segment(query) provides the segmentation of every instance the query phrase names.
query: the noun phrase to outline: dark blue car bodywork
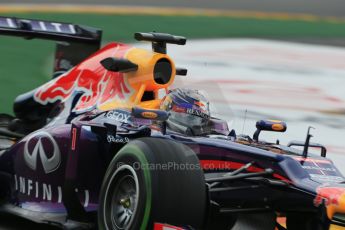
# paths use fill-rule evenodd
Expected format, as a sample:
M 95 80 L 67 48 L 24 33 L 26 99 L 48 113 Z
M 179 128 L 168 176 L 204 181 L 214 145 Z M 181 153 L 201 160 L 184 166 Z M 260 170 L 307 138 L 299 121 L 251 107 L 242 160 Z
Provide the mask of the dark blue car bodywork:
M 333 195 L 332 191 L 345 189 L 343 184 L 345 179 L 330 159 L 310 154 L 305 158 L 302 151 L 277 144 L 254 140 L 247 136 L 237 135 L 233 132 L 199 136 L 188 136 L 167 130 L 156 119 L 137 119 L 131 110 L 118 109 L 109 111 L 94 110 L 77 114 L 71 111 L 80 95 L 76 94 L 67 101 L 55 103 L 54 108 L 58 107 L 59 111 L 45 124 L 22 137 L 12 133 L 1 132 L 0 137 L 12 144 L 0 148 L 0 166 L 1 192 L 6 198 L 1 206 L 0 210 L 40 222 L 54 224 L 67 227 L 82 226 L 86 228 L 95 226 L 94 215 L 98 210 L 100 190 L 105 173 L 111 161 L 121 148 L 133 140 L 143 137 L 148 137 L 173 140 L 188 146 L 196 153 L 205 176 L 205 185 L 208 189 L 209 212 L 225 215 L 236 215 L 240 213 L 251 213 L 272 212 L 285 214 L 299 212 L 319 213 L 320 220 L 325 222 L 336 221 L 333 214 L 341 214 L 341 208 L 333 208 L 337 205 L 344 206 L 340 201 L 342 194 Z M 22 31 L 11 31 L 19 36 L 38 35 L 37 31 L 26 32 L 23 25 Z M 129 118 L 127 122 L 110 115 L 115 112 Z M 53 33 L 44 35 L 51 39 L 57 39 Z M 321 191 L 326 188 L 331 192 L 329 196 Z M 95 44 L 85 38 L 85 43 Z M 23 111 L 28 114 L 33 111 Z

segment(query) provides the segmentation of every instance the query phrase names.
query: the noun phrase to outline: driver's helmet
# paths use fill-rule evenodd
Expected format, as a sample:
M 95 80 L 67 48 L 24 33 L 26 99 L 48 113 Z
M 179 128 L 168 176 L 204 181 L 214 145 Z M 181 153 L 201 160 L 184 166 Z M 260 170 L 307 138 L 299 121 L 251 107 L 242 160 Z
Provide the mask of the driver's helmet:
M 160 109 L 164 110 L 170 113 L 169 119 L 167 121 L 167 126 L 170 130 L 188 135 L 202 135 L 207 133 L 209 129 L 208 127 L 210 118 L 209 102 L 200 92 L 196 90 L 186 89 L 174 89 L 169 92 L 163 99 L 161 104 Z

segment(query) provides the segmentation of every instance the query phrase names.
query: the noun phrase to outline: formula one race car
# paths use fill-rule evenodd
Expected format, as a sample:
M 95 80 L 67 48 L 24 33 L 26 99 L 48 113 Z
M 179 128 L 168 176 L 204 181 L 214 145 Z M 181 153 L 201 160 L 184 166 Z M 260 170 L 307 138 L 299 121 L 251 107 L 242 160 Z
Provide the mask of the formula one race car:
M 189 229 L 329 229 L 331 224 L 345 225 L 345 179 L 330 160 L 326 158 L 326 149 L 321 145 L 310 142 L 310 133 L 305 142 L 292 142 L 287 146 L 260 140 L 260 132 L 265 131 L 285 132 L 286 126 L 285 122 L 270 120 L 257 122 L 257 130 L 253 137 L 237 135 L 235 131 L 229 129 L 226 121 L 212 117 L 206 98 L 197 91 L 189 89 L 169 89 L 176 75 L 186 75 L 187 69 L 176 68 L 173 61 L 166 53 L 166 43 L 184 45 L 187 40 L 183 37 L 157 33 L 135 33 L 137 41 L 152 41 L 153 52 L 125 44 L 111 43 L 100 49 L 101 30 L 72 24 L 0 17 L 0 34 L 23 37 L 29 39 L 41 38 L 57 41 L 53 79 L 34 90 L 17 97 L 14 103 L 14 116 L 2 114 L 0 118 L 0 184 L 1 212 L 9 213 L 41 223 L 45 223 L 71 229 Z M 320 149 L 321 157 L 310 152 L 315 149 Z M 286 223 L 280 225 L 279 218 L 286 218 Z

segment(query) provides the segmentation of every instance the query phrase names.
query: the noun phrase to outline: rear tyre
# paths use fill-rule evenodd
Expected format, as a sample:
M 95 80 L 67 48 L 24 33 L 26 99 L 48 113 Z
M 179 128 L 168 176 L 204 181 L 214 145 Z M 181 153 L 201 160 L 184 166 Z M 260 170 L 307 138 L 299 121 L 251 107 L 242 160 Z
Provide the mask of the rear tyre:
M 203 172 L 199 164 L 199 161 L 194 152 L 186 146 L 172 141 L 155 138 L 142 138 L 129 143 L 118 152 L 110 164 L 106 173 L 101 189 L 100 204 L 98 214 L 98 225 L 101 230 L 122 229 L 135 230 L 140 229 L 144 230 L 148 229 L 152 229 L 155 222 L 166 223 L 177 226 L 191 226 L 195 228 L 202 227 L 206 214 L 207 202 L 206 189 Z

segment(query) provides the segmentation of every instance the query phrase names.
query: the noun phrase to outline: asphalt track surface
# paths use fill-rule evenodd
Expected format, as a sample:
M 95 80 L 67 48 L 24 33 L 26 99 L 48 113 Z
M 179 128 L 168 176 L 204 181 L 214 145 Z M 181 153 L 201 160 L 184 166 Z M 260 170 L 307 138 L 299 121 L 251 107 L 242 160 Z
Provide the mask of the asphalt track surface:
M 211 9 L 230 10 L 251 11 L 274 12 L 280 12 L 298 14 L 311 14 L 326 17 L 345 17 L 345 9 L 343 0 L 176 0 L 172 1 L 164 0 L 133 0 L 135 1 L 119 0 L 114 1 L 112 0 L 56 0 L 31 0 L 27 1 L 9 0 L 1 0 L 0 3 L 19 4 L 41 3 L 48 4 L 84 4 L 111 5 L 134 6 L 139 6 L 172 7 L 183 7 L 192 8 Z
M 343 0 L 272 0 L 193 0 L 181 0 L 169 1 L 147 0 L 144 1 L 140 0 L 133 1 L 119 0 L 115 1 L 111 0 L 60 0 L 50 0 L 52 1 L 42 0 L 21 1 L 15 0 L 0 0 L 0 3 L 17 4 L 29 4 L 33 3 L 56 4 L 86 4 L 109 5 L 159 7 L 179 7 L 190 8 L 213 9 L 229 10 L 248 11 L 256 11 L 272 13 L 305 14 L 310 14 L 325 17 L 336 17 L 345 18 L 345 9 Z M 38 225 L 22 219 L 6 215 L 0 215 L 0 230 L 28 230 L 35 229 L 54 230 L 54 228 L 42 225 Z M 316 43 L 318 43 L 316 38 Z

